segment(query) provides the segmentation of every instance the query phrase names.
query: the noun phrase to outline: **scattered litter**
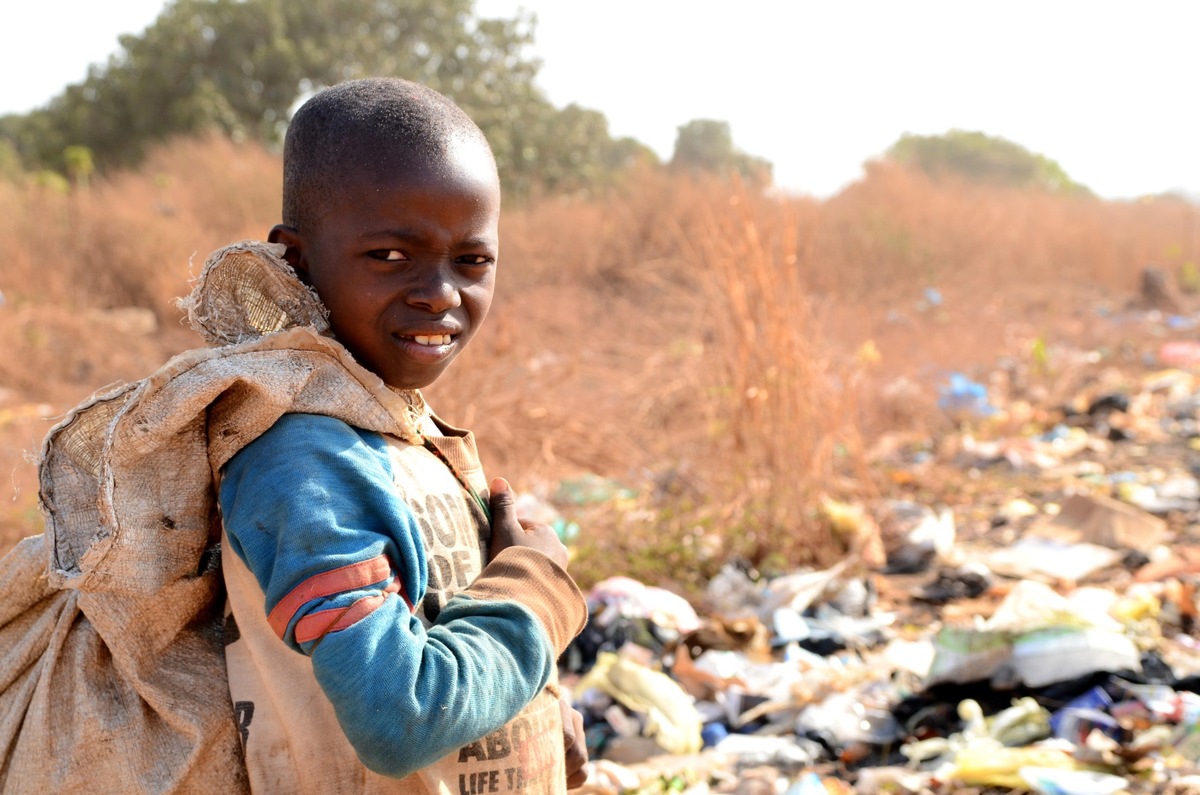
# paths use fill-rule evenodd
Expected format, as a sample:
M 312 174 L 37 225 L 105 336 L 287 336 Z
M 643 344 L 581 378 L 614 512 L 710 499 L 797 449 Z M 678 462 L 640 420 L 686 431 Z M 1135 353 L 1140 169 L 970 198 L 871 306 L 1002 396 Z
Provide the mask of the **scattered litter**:
M 725 561 L 694 601 L 626 577 L 609 577 L 590 591 L 591 620 L 564 657 L 563 682 L 585 715 L 593 776 L 583 793 L 771 793 L 775 795 L 1026 792 L 1047 795 L 1200 794 L 1200 601 L 1200 344 L 1171 343 L 1161 349 L 1160 363 L 1172 367 L 1135 377 L 1103 370 L 1055 408 L 1029 388 L 1014 365 L 981 382 L 953 372 L 939 391 L 939 407 L 956 424 L 939 438 L 880 438 L 869 457 L 887 491 L 876 503 L 819 497 L 811 512 L 848 552 L 843 560 L 825 568 L 796 567 L 767 577 L 750 561 Z M 587 477 L 563 484 L 546 510 L 612 502 L 635 497 L 614 481 Z M 1093 368 L 1109 353 L 1058 348 L 1042 340 L 1032 364 L 1046 369 Z M 956 490 L 936 487 L 947 471 L 958 473 Z M 1162 314 L 1164 328 L 1185 328 Z M 990 492 L 982 486 L 993 474 L 998 485 Z

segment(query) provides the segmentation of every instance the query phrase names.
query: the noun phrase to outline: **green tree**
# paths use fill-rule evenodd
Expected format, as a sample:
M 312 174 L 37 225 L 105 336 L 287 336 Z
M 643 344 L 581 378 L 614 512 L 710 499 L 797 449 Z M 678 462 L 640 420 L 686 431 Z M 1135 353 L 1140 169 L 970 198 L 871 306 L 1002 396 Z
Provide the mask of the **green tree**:
M 0 180 L 15 181 L 24 175 L 24 170 L 16 150 L 12 143 L 0 138 Z
M 764 159 L 741 152 L 734 145 L 729 122 L 707 119 L 695 119 L 678 128 L 676 143 L 670 164 L 672 168 L 693 173 L 739 174 L 743 179 L 756 184 L 765 184 L 771 181 L 772 165 Z
M 953 175 L 975 182 L 1069 193 L 1089 193 L 1088 189 L 1071 180 L 1058 163 L 1042 155 L 1034 153 L 1020 145 L 1002 138 L 989 136 L 981 132 L 952 130 L 943 135 L 925 136 L 905 134 L 889 149 L 886 156 L 894 161 L 917 168 L 934 177 Z
M 173 136 L 215 128 L 236 138 L 251 137 L 277 143 L 295 104 L 313 91 L 344 80 L 371 75 L 398 76 L 420 81 L 451 97 L 473 117 L 491 141 L 506 185 L 527 186 L 536 182 L 544 169 L 553 184 L 589 183 L 611 163 L 613 143 L 601 114 L 574 107 L 556 111 L 533 82 L 540 64 L 526 55 L 536 20 L 526 13 L 511 19 L 478 19 L 469 0 L 173 0 L 142 34 L 121 36 L 119 51 L 39 111 L 0 119 L 0 138 L 13 143 L 26 166 L 67 171 L 62 154 L 73 145 L 92 151 L 97 169 L 138 163 L 148 147 Z
M 91 176 L 94 171 L 94 160 L 91 152 L 87 147 L 79 146 L 68 146 L 64 151 L 63 156 L 66 167 L 67 175 L 76 186 L 87 189 Z
M 523 120 L 519 129 L 520 151 L 524 160 L 515 171 L 522 177 L 522 184 L 515 186 L 521 192 L 538 188 L 553 192 L 571 192 L 609 186 L 625 171 L 637 164 L 659 162 L 652 149 L 631 138 L 613 139 L 609 131 L 607 118 L 598 111 L 571 104 L 560 110 L 547 106 Z
M 520 52 L 532 37 L 532 19 L 475 21 L 470 0 L 312 0 L 301 3 L 285 0 L 174 0 L 142 34 L 122 36 L 120 49 L 105 66 L 92 68 L 83 83 L 69 87 L 45 108 L 30 115 L 16 144 L 36 162 L 52 166 L 67 144 L 88 145 L 101 165 L 135 163 L 148 145 L 173 135 L 215 127 L 229 134 L 273 141 L 279 137 L 294 103 L 309 91 L 344 80 L 368 75 L 396 75 L 425 82 L 482 115 L 487 124 L 502 120 L 510 107 L 539 99 L 531 83 L 537 67 Z

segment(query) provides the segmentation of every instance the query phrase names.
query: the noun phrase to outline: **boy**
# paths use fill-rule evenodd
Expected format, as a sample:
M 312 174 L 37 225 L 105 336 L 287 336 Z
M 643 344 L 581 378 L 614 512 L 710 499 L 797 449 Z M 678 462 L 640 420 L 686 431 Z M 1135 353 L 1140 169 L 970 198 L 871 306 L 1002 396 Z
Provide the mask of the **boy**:
M 583 784 L 585 755 L 581 720 L 556 694 L 554 662 L 587 618 L 584 601 L 566 571 L 566 552 L 551 528 L 518 523 L 507 483 L 493 479 L 488 497 L 471 434 L 447 426 L 427 409 L 418 390 L 435 381 L 478 331 L 491 303 L 498 252 L 499 189 L 494 160 L 483 135 L 458 107 L 432 90 L 402 80 L 372 79 L 341 84 L 315 95 L 296 114 L 286 135 L 283 223 L 271 229 L 269 241 L 283 246 L 283 258 L 324 303 L 334 338 L 408 404 L 419 437 L 405 441 L 318 414 L 287 413 L 223 465 L 218 495 L 223 527 L 222 562 L 227 592 L 226 649 L 229 683 L 252 789 L 257 792 L 386 792 L 417 793 L 552 792 Z

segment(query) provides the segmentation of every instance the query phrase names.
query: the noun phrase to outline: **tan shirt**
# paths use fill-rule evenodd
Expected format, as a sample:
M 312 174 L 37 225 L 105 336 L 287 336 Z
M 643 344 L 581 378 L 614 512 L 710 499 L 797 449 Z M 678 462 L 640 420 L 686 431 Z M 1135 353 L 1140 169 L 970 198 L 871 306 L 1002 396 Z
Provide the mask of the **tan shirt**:
M 317 684 L 309 658 L 288 648 L 268 624 L 263 591 L 252 572 L 224 541 L 223 561 L 229 608 L 237 636 L 227 638 L 226 654 L 231 695 L 243 741 L 252 790 L 257 793 L 437 793 L 441 795 L 470 795 L 507 792 L 562 793 L 565 789 L 561 712 L 553 681 L 505 727 L 448 755 L 405 779 L 391 779 L 368 770 L 359 760 L 337 721 L 333 707 Z M 388 438 L 388 450 L 395 480 L 421 527 L 429 568 L 429 587 L 414 611 L 427 627 L 449 598 L 470 586 L 483 570 L 490 528 L 447 467 L 424 448 Z M 449 429 L 433 441 L 486 500 L 486 484 L 471 435 Z

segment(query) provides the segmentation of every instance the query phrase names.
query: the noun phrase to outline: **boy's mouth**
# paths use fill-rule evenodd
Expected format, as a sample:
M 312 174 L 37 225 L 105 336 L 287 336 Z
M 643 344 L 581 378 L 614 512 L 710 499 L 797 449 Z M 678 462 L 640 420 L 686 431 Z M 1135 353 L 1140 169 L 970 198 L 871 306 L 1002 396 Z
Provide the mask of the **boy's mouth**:
M 393 331 L 393 338 L 399 343 L 406 356 L 414 361 L 429 364 L 436 364 L 445 361 L 457 351 L 459 338 L 464 330 L 460 324 L 442 323 L 416 325 L 407 329 Z
M 429 346 L 438 346 L 447 345 L 452 342 L 452 336 L 447 334 L 441 335 L 415 335 L 411 337 L 406 337 L 403 339 L 409 339 L 420 345 Z

